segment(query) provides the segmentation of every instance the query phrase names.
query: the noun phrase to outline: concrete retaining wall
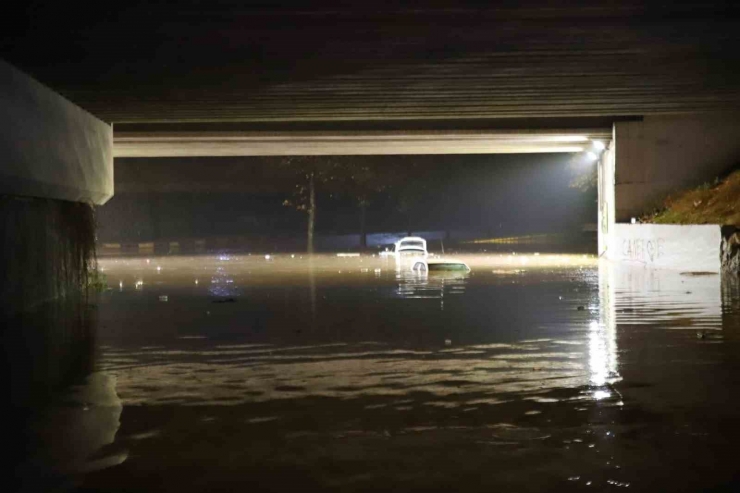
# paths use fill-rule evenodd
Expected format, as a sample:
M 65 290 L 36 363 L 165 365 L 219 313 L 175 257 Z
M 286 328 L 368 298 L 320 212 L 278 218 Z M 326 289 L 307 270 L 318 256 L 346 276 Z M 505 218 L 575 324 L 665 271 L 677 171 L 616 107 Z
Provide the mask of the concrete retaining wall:
M 93 208 L 87 204 L 56 200 L 8 196 L 0 196 L 0 279 L 0 326 L 5 315 L 34 309 L 40 305 L 61 297 L 84 298 L 90 270 L 94 261 L 95 225 Z
M 0 194 L 103 204 L 113 195 L 113 135 L 111 126 L 99 120 L 51 90 L 4 62 L 0 61 L 0 157 Z
M 740 116 L 733 114 L 699 114 L 694 115 L 660 116 L 646 116 L 643 121 L 615 122 L 615 139 L 616 145 L 615 190 L 616 222 L 627 222 L 633 217 L 639 217 L 661 202 L 666 194 L 710 181 L 730 168 L 740 163 Z
M 667 225 L 645 224 L 618 224 L 613 225 L 607 239 L 607 249 L 604 255 L 609 259 L 629 264 L 642 265 L 657 268 L 696 272 L 720 272 L 721 268 L 720 250 L 722 241 L 721 229 L 719 225 Z

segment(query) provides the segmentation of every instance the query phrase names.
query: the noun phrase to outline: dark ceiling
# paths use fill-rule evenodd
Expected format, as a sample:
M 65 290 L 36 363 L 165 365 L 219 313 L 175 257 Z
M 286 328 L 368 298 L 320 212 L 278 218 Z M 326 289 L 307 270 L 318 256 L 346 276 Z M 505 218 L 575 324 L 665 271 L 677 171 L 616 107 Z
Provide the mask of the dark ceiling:
M 693 111 L 740 109 L 740 10 L 734 1 L 644 2 L 634 0 L 555 2 L 442 2 L 330 2 L 286 2 L 280 6 L 224 0 L 174 2 L 119 0 L 116 5 L 76 6 L 68 2 L 28 2 L 13 14 L 4 15 L 0 56 L 108 122 L 311 121 L 427 120 L 639 115 Z

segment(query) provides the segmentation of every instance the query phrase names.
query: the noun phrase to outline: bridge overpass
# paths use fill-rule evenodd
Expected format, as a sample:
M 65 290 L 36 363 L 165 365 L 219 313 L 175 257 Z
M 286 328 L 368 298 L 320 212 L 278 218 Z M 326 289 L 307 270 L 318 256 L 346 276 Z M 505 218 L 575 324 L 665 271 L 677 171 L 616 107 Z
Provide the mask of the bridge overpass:
M 431 1 L 422 8 L 403 7 L 389 1 L 353 6 L 341 3 L 318 6 L 296 0 L 274 7 L 264 3 L 133 0 L 115 5 L 103 14 L 65 3 L 41 7 L 31 2 L 14 14 L 0 44 L 0 94 L 1 148 L 7 158 L 0 166 L 0 190 L 7 237 L 15 239 L 3 246 L 3 263 L 41 236 L 12 230 L 25 221 L 40 231 L 55 228 L 54 201 L 102 204 L 112 196 L 114 157 L 205 156 L 313 154 L 403 154 L 584 152 L 597 140 L 607 145 L 600 157 L 600 226 L 605 235 L 672 189 L 710 178 L 740 160 L 740 51 L 740 7 L 733 1 L 656 2 L 632 0 L 613 2 L 575 1 L 559 7 L 543 0 L 485 5 L 475 2 Z M 28 202 L 7 199 L 18 196 L 45 199 L 49 214 L 31 219 Z

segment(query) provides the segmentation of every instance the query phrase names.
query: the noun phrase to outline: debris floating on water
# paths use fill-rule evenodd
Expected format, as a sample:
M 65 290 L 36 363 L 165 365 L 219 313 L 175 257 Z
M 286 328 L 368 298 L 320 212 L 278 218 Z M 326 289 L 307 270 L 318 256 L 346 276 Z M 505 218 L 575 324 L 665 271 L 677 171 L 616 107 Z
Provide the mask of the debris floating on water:
M 445 339 L 445 346 L 451 346 L 452 342 L 451 339 Z

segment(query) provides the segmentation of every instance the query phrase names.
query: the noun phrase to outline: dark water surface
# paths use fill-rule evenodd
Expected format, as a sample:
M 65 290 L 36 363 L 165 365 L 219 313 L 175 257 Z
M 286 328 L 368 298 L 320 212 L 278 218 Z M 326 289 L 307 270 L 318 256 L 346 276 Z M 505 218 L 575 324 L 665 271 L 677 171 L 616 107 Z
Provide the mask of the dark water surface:
M 130 491 L 541 491 L 545 490 L 732 491 L 740 490 L 740 341 L 738 284 L 728 279 L 611 266 L 592 257 L 533 255 L 462 256 L 473 272 L 419 275 L 390 259 L 359 257 L 223 256 L 109 259 L 102 262 L 111 289 L 98 297 L 94 372 L 55 402 L 37 411 L 32 420 L 33 458 L 19 469 L 27 490 Z

